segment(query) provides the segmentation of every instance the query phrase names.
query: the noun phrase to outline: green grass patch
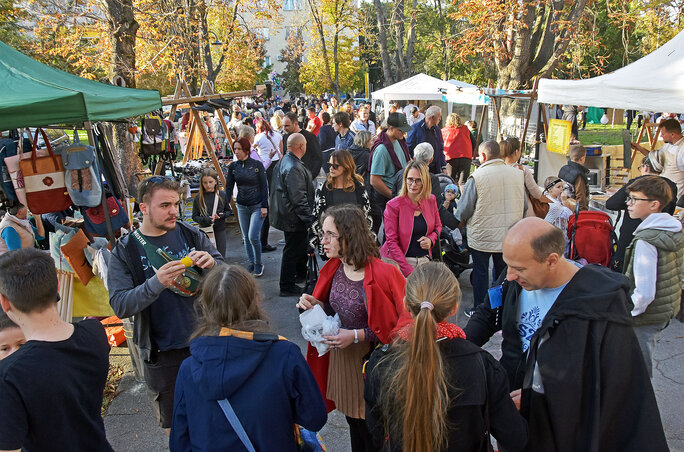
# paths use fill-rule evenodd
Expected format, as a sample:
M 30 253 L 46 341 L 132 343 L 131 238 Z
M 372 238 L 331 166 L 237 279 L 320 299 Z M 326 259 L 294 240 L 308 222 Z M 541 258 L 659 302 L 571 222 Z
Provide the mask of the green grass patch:
M 608 125 L 604 126 L 600 124 L 587 124 L 586 130 L 579 130 L 579 139 L 583 146 L 602 145 L 622 145 L 622 131 L 626 127 L 623 125 L 616 125 L 612 126 Z M 632 140 L 636 139 L 636 135 L 638 132 L 636 129 L 636 123 L 634 123 L 631 130 L 632 134 Z
M 90 144 L 89 142 L 89 138 L 86 130 L 77 130 L 78 136 L 81 143 L 86 144 Z M 73 144 L 74 140 L 74 130 L 72 129 L 64 129 L 64 131 L 67 135 Z

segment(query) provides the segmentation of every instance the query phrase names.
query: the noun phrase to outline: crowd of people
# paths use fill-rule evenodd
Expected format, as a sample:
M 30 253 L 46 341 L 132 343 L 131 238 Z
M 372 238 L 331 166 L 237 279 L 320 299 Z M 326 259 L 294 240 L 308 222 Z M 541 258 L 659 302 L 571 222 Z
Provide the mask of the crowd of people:
M 192 216 L 203 230 L 179 220 L 180 185 L 173 177 L 152 176 L 139 183 L 137 197 L 142 219 L 140 227 L 121 238 L 113 249 L 107 275 L 110 303 L 117 317 L 134 319 L 133 341 L 142 358 L 145 381 L 153 399 L 159 424 L 169 432 L 171 450 L 298 450 L 294 426 L 317 432 L 327 423 L 327 413 L 335 408 L 347 417 L 352 451 L 492 450 L 492 435 L 501 451 L 568 451 L 669 450 L 650 378 L 656 337 L 681 308 L 684 241 L 681 221 L 672 216 L 684 173 L 681 124 L 660 123 L 667 147 L 645 153 L 643 176 L 631 181 L 608 202 L 628 214 L 611 268 L 567 259 L 567 222 L 574 211 L 587 209 L 588 186 L 584 147 L 572 145 L 569 163 L 539 187 L 529 169 L 520 164 L 522 145 L 516 138 L 478 143 L 477 136 L 457 113 L 447 116 L 443 130 L 439 106 L 394 105 L 380 122 L 369 105 L 342 104 L 334 98 L 267 104 L 250 116 L 235 107 L 229 126 L 236 135 L 222 188 L 215 170 L 203 170 Z M 41 235 L 40 226 L 27 226 L 21 207 L 0 225 L 0 234 L 12 248 L 0 251 L 0 346 L 0 450 L 48 450 L 63 438 L 66 450 L 110 450 L 99 411 L 107 372 L 107 340 L 100 323 L 88 320 L 72 325 L 59 319 L 56 267 L 49 256 L 24 244 L 24 235 Z M 322 356 L 310 345 L 306 355 L 274 330 L 261 306 L 264 295 L 255 279 L 268 271 L 262 259 L 271 226 L 284 234 L 279 281 L 280 297 L 296 297 L 301 312 L 318 307 L 339 318 L 340 330 L 323 338 L 330 351 Z M 460 241 L 472 258 L 473 302 L 463 306 L 468 322 L 463 329 L 449 321 L 462 303 L 458 278 L 441 260 L 443 238 Z M 235 201 L 247 264 L 226 263 L 226 224 L 231 200 Z M 308 259 L 317 253 L 324 261 L 312 293 L 303 293 Z M 503 336 L 500 361 L 480 348 L 498 331 Z

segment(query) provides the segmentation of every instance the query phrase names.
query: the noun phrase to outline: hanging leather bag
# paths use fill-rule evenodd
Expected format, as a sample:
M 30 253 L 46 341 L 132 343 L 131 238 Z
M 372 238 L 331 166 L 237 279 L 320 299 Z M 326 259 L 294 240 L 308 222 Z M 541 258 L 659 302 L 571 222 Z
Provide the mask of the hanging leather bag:
M 30 211 L 35 214 L 58 212 L 66 209 L 71 206 L 72 201 L 66 188 L 65 179 L 65 170 L 60 157 L 55 155 L 49 140 L 44 130 L 39 128 L 35 135 L 30 159 L 22 160 L 21 155 L 19 164 L 23 177 L 27 206 Z M 36 146 L 39 132 L 41 133 L 46 144 L 49 155 L 45 157 L 38 157 Z

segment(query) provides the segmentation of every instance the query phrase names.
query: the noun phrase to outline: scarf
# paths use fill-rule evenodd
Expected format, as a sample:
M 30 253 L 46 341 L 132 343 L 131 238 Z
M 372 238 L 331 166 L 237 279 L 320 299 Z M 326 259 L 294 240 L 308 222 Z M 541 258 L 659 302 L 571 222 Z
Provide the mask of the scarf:
M 461 328 L 454 324 L 443 321 L 437 324 L 436 333 L 436 339 L 444 338 L 449 339 L 460 338 L 465 339 L 466 337 L 465 333 Z M 410 341 L 413 329 L 414 321 L 412 321 L 397 331 L 397 335 L 404 341 Z
M 385 131 L 381 131 L 378 135 L 375 141 L 372 146 L 369 157 L 369 169 L 372 164 L 372 157 L 374 152 L 379 145 L 383 144 L 387 149 L 391 159 L 396 171 L 398 171 L 403 168 L 396 154 L 395 155 L 393 144 L 387 135 Z M 405 158 L 407 163 L 411 160 L 409 154 L 408 147 L 404 138 L 401 138 L 399 142 L 404 153 Z

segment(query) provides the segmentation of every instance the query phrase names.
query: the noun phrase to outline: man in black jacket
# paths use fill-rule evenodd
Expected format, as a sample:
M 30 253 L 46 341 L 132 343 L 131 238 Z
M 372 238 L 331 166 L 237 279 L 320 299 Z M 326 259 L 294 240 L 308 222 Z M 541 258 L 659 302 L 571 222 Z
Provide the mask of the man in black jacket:
M 218 262 L 223 262 L 223 257 L 211 243 L 206 235 L 197 228 L 186 223 L 178 222 L 179 184 L 174 180 L 160 176 L 153 176 L 141 182 L 138 188 L 138 200 L 143 217 L 141 228 L 125 236 L 117 244 L 112 253 L 107 275 L 110 303 L 115 314 L 121 318 L 134 317 L 134 341 L 140 352 L 146 383 L 154 399 L 160 425 L 168 430 L 171 426 L 176 376 L 183 360 L 189 356 L 189 337 L 194 331 L 197 316 L 194 303 L 194 298 L 202 271 L 211 268 Z M 181 259 L 192 261 L 187 266 Z
M 297 277 L 304 278 L 306 274 L 307 254 L 307 232 L 313 222 L 312 214 L 314 198 L 314 192 L 311 174 L 304 165 L 302 159 L 307 152 L 307 140 L 301 133 L 292 133 L 287 140 L 287 152 L 280 161 L 274 171 L 271 183 L 270 200 L 270 212 L 269 217 L 271 225 L 275 228 L 283 231 L 285 236 L 285 245 L 283 249 L 280 278 L 280 296 L 300 296 L 303 290 L 295 284 Z
M 310 171 L 312 179 L 318 177 L 322 166 L 323 158 L 320 144 L 317 136 L 307 130 L 303 130 L 299 125 L 297 115 L 292 112 L 286 114 L 283 120 L 283 128 L 286 133 L 283 138 L 284 143 L 288 143 L 289 137 L 294 133 L 299 133 L 306 139 L 306 154 L 302 157 L 302 161 L 305 167 Z
M 560 230 L 538 218 L 525 218 L 512 227 L 503 241 L 503 256 L 508 268 L 473 315 L 465 329 L 467 339 L 481 346 L 499 329 L 503 335 L 501 362 L 508 374 L 513 396 L 530 425 L 530 440 L 525 450 L 535 452 L 629 450 L 666 451 L 667 446 L 655 397 L 632 326 L 628 303 L 629 283 L 625 277 L 600 266 L 588 265 L 581 268 L 563 258 L 564 238 Z

